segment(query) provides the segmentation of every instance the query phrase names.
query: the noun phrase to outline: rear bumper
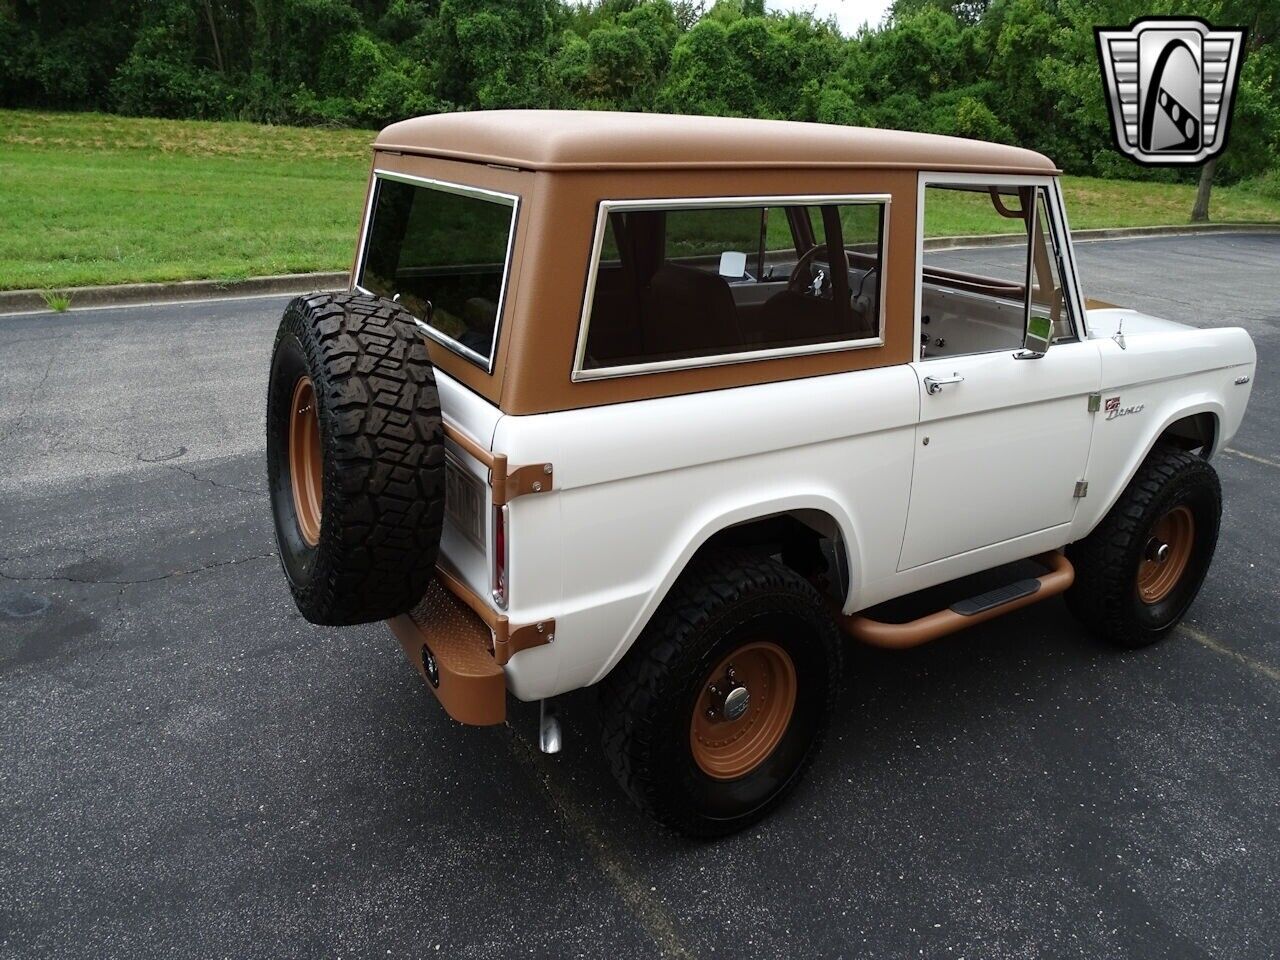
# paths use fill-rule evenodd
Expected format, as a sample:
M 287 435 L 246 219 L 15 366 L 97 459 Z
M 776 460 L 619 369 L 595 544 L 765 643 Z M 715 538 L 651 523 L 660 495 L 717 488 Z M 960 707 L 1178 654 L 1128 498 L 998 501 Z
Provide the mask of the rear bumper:
M 555 620 L 515 627 L 449 571 L 439 568 L 422 599 L 410 612 L 386 621 L 401 644 L 409 660 L 452 718 L 470 725 L 502 724 L 506 715 L 506 684 L 503 666 L 518 651 L 554 641 Z

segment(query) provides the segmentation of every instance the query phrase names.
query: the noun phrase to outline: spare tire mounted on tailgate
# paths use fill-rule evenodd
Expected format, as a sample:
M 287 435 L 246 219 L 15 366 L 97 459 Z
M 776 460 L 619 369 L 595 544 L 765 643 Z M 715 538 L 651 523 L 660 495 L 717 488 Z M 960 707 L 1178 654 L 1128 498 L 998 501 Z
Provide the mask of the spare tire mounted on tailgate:
M 376 621 L 407 612 L 423 595 L 434 571 L 443 520 L 444 452 L 439 399 L 425 343 L 405 310 L 388 301 L 352 294 L 320 294 L 294 299 L 286 309 L 275 340 L 268 391 L 267 418 L 268 475 L 276 536 L 283 567 L 299 610 L 311 623 L 341 625 Z

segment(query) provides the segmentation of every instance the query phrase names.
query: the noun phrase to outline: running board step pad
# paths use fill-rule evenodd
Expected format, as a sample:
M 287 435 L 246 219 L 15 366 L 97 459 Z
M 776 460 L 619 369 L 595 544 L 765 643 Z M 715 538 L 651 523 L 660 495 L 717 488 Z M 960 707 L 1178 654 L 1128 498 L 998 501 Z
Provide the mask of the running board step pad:
M 973 597 L 958 601 L 950 606 L 950 610 L 962 616 L 972 616 L 1035 593 L 1040 589 L 1040 580 L 1033 578 L 1027 578 L 986 592 Z
M 875 620 L 862 614 L 840 615 L 836 618 L 843 630 L 861 642 L 882 648 L 901 649 L 916 646 L 1061 594 L 1071 586 L 1074 580 L 1074 569 L 1068 559 L 1059 551 L 1034 557 L 1036 562 L 1047 568 L 1045 573 L 1037 578 L 1020 580 L 1008 585 L 962 601 L 908 623 L 891 623 Z

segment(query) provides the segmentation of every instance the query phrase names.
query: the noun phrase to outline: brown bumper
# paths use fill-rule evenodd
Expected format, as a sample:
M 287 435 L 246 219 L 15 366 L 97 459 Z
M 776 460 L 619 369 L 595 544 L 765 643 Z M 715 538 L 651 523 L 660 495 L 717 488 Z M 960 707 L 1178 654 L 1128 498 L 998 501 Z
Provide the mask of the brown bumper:
M 450 716 L 465 724 L 484 725 L 503 723 L 506 711 L 506 687 L 503 666 L 518 651 L 553 641 L 555 620 L 514 627 L 450 572 L 439 568 L 421 601 L 408 613 L 386 621 L 408 657 Z

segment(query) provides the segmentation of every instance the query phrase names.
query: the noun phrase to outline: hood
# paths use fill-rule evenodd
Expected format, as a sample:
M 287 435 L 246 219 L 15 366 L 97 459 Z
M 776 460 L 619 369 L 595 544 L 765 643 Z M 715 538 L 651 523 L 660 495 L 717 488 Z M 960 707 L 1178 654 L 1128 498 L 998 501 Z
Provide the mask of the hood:
M 1113 337 L 1119 328 L 1126 334 L 1159 333 L 1191 330 L 1195 328 L 1185 324 L 1148 315 L 1135 310 L 1124 308 L 1104 308 L 1086 310 L 1086 323 L 1089 339 L 1104 339 Z

